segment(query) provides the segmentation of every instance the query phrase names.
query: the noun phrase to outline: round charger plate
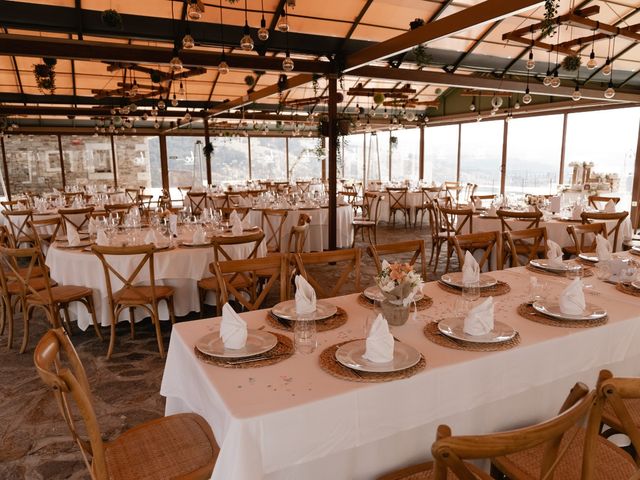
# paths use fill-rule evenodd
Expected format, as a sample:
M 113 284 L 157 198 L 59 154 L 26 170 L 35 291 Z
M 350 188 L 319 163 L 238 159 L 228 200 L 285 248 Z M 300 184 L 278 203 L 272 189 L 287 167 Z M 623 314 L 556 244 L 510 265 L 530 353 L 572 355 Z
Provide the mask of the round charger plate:
M 234 358 L 247 357 L 264 353 L 275 347 L 278 341 L 277 337 L 273 334 L 269 332 L 257 330 L 248 330 L 246 345 L 240 349 L 226 349 L 220 336 L 220 332 L 216 331 L 205 335 L 196 342 L 196 348 L 201 352 L 207 355 L 224 358 Z
M 546 259 L 533 259 L 529 262 L 531 266 L 544 270 L 554 272 L 565 272 L 568 270 L 568 266 L 564 264 L 560 266 L 555 266 L 550 264 L 550 260 Z
M 581 259 L 589 262 L 596 263 L 599 261 L 598 256 L 594 254 L 590 253 L 581 253 L 577 256 Z
M 444 335 L 453 339 L 473 343 L 500 343 L 508 341 L 512 339 L 517 335 L 517 331 L 510 326 L 500 321 L 495 321 L 493 330 L 484 335 L 470 335 L 464 332 L 464 318 L 457 317 L 443 318 L 438 323 L 438 330 Z
M 68 241 L 66 240 L 56 240 L 55 246 L 58 248 L 65 249 L 70 249 L 83 248 L 91 245 L 93 243 L 89 240 L 81 240 L 78 244 L 73 246 L 69 245 Z
M 550 317 L 563 320 L 573 320 L 577 321 L 596 320 L 607 316 L 607 311 L 593 304 L 587 303 L 584 311 L 582 314 L 576 315 L 562 313 L 558 302 L 536 302 L 531 305 L 537 312 Z
M 454 272 L 443 275 L 440 280 L 444 283 L 451 286 L 458 288 L 463 288 L 464 286 L 462 280 L 462 272 Z M 484 274 L 480 274 L 479 282 L 479 286 L 481 289 L 491 287 L 497 284 L 497 280 L 493 277 L 489 275 Z
M 186 242 L 181 242 L 181 245 L 189 247 L 207 247 L 211 246 L 211 243 L 209 242 L 202 243 Z
M 631 281 L 631 286 L 635 288 L 636 289 L 640 290 L 640 281 L 633 281 L 632 283 Z
M 272 311 L 274 315 L 281 318 L 294 321 L 298 319 L 295 307 L 295 300 L 287 300 L 289 301 L 282 302 L 273 307 Z M 322 320 L 331 317 L 337 313 L 337 306 L 321 301 L 316 302 L 316 309 L 313 315 L 313 317 L 308 320 Z
M 253 232 L 259 230 L 259 227 L 257 226 L 253 226 L 249 227 L 243 227 L 243 231 L 248 232 Z
M 363 293 L 365 297 L 372 301 L 385 301 L 385 296 L 377 285 L 375 285 L 366 288 Z M 423 293 L 418 292 L 415 296 L 414 299 L 416 302 L 420 300 L 424 297 Z
M 336 360 L 343 365 L 354 370 L 366 372 L 375 372 L 382 373 L 399 371 L 407 369 L 417 364 L 421 358 L 421 354 L 414 348 L 401 342 L 394 342 L 394 357 L 392 361 L 384 363 L 378 363 L 362 358 L 366 350 L 366 340 L 362 339 L 346 343 L 341 346 L 336 350 L 335 355 Z

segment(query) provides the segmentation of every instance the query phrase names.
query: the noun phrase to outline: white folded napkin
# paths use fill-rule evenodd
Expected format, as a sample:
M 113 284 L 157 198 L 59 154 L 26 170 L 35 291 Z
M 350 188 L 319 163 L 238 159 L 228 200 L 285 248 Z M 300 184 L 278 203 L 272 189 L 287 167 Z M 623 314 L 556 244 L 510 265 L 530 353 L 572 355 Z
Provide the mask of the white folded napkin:
M 315 312 L 316 308 L 316 292 L 306 279 L 300 275 L 296 275 L 295 280 L 296 289 L 295 296 L 295 302 L 296 314 L 301 315 L 309 314 Z
M 223 307 L 222 312 L 222 320 L 220 328 L 220 336 L 226 349 L 239 349 L 244 348 L 247 338 L 247 327 L 246 323 L 233 309 L 227 302 Z
M 177 235 L 178 231 L 177 227 L 177 223 L 178 219 L 176 214 L 170 214 L 169 217 L 169 226 L 171 235 Z
M 192 243 L 197 244 L 202 244 L 206 243 L 206 234 L 203 228 L 199 225 L 196 229 L 195 231 L 192 239 Z
M 559 304 L 560 310 L 563 314 L 576 315 L 582 314 L 586 308 L 586 304 L 583 289 L 582 280 L 576 277 L 562 292 L 559 299 Z
M 150 228 L 145 236 L 144 241 L 145 244 L 155 244 L 155 232 L 151 229 Z
M 469 311 L 464 321 L 463 332 L 469 335 L 476 336 L 484 335 L 493 330 L 494 324 L 494 312 L 493 297 L 489 297 L 479 305 Z
M 462 279 L 463 285 L 477 284 L 479 281 L 480 271 L 478 263 L 470 251 L 467 251 L 465 254 L 464 262 L 462 270 Z
M 554 267 L 561 267 L 563 264 L 563 254 L 562 249 L 559 244 L 558 244 L 552 240 L 547 240 L 547 257 L 549 261 L 548 264 Z
M 109 240 L 104 230 L 105 229 L 100 228 L 97 232 L 97 245 L 102 246 L 108 246 L 109 244 Z
M 242 225 L 243 229 L 250 229 L 252 226 L 249 216 L 250 215 L 246 215 L 244 219 L 242 221 Z
M 233 210 L 230 215 L 229 219 L 231 226 L 231 230 L 233 235 L 236 236 L 242 235 L 243 231 L 242 222 L 239 215 L 238 214 L 235 210 Z
M 535 206 L 531 205 L 529 205 L 527 209 L 529 213 L 534 213 L 536 210 Z
M 394 339 L 389 330 L 387 321 L 380 313 L 374 321 L 371 327 L 368 335 L 366 339 L 366 349 L 363 358 L 375 363 L 383 363 L 392 362 L 394 355 Z
M 93 235 L 97 233 L 97 225 L 95 220 L 92 216 L 89 220 L 88 225 L 88 233 L 91 235 Z
M 77 230 L 74 225 L 69 222 L 66 222 L 67 236 L 68 245 L 71 246 L 78 246 L 80 243 L 80 238 L 78 233 Z
M 481 208 L 482 208 L 482 200 L 478 198 L 474 200 L 474 205 L 476 209 Z
M 549 209 L 553 212 L 555 213 L 560 211 L 561 209 L 561 197 L 559 196 L 555 196 L 550 198 L 549 203 Z
M 632 240 L 634 232 L 632 227 L 631 222 L 628 217 L 623 221 L 623 222 L 621 226 L 622 235 L 622 240 L 627 241 Z
M 612 257 L 612 247 L 608 239 L 599 233 L 596 237 L 596 254 L 599 261 L 609 261 Z
M 613 200 L 609 200 L 606 204 L 604 208 L 604 212 L 607 213 L 615 213 L 616 211 L 616 205 Z
M 583 211 L 582 206 L 578 205 L 575 205 L 572 210 L 571 218 L 574 220 L 579 220 L 581 219 L 581 215 Z
M 488 216 L 495 217 L 497 213 L 497 209 L 495 205 L 493 204 L 492 204 L 487 211 L 486 214 Z

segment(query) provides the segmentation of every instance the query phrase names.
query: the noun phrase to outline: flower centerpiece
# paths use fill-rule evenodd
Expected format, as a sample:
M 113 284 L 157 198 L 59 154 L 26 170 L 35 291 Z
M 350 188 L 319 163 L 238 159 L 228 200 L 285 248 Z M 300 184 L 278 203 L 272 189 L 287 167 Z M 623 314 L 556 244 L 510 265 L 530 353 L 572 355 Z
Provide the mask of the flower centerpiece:
M 408 319 L 410 305 L 421 291 L 423 283 L 421 276 L 415 272 L 412 266 L 408 263 L 397 263 L 390 264 L 383 260 L 381 272 L 376 276 L 376 284 L 380 289 L 385 298 L 381 305 L 382 312 L 390 325 L 403 325 Z

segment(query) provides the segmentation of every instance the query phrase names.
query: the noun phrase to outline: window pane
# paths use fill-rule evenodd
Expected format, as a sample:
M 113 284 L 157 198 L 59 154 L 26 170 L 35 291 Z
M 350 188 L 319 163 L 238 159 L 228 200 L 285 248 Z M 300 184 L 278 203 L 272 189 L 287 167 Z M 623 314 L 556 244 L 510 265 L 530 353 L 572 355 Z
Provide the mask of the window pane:
M 46 136 L 40 135 L 36 136 L 12 135 L 4 138 L 9 175 L 10 188 L 12 195 L 17 195 L 27 191 L 35 193 L 49 192 L 54 188 L 63 190 L 58 140 L 57 136 L 51 135 Z
M 448 126 L 429 127 L 425 129 L 425 157 L 424 180 L 428 182 L 434 182 L 439 185 L 445 181 L 455 181 L 457 174 L 458 137 L 459 129 L 458 125 L 446 125 Z
M 367 164 L 369 170 L 367 176 L 369 181 L 374 180 L 389 181 L 389 151 L 390 131 L 382 131 L 369 134 L 366 134 L 366 146 Z
M 218 184 L 225 182 L 229 182 L 246 181 L 249 177 L 248 150 L 248 137 L 216 137 L 210 139 L 214 149 L 211 160 L 212 166 L 212 182 Z
M 392 138 L 396 137 L 395 146 L 392 139 L 391 148 L 391 153 L 392 157 L 391 162 L 392 171 L 391 172 L 391 180 L 394 181 L 409 179 L 410 180 L 417 180 L 419 176 L 420 134 L 419 129 L 414 128 L 412 129 L 403 129 L 392 132 Z
M 67 186 L 100 185 L 112 186 L 114 181 L 111 141 L 109 136 L 73 136 L 61 136 L 65 173 L 65 178 Z
M 363 175 L 364 149 L 364 134 L 356 134 L 352 135 L 347 135 L 343 137 L 339 137 L 338 140 L 342 146 L 341 151 L 342 152 L 343 172 L 342 177 L 347 179 L 356 180 L 362 180 Z M 339 164 L 338 166 L 338 172 L 340 171 Z
M 151 164 L 150 159 L 152 146 L 160 145 L 156 137 L 134 136 L 120 136 L 114 137 L 117 165 L 117 174 L 119 186 L 133 188 L 141 186 L 148 188 L 152 186 L 151 171 Z
M 169 176 L 169 184 L 172 190 L 171 193 L 172 198 L 180 198 L 181 196 L 176 187 L 191 186 L 194 182 L 194 175 L 195 171 L 196 155 L 200 155 L 204 167 L 204 157 L 201 150 L 205 140 L 201 137 L 185 137 L 169 136 L 167 140 L 168 170 Z M 203 184 L 206 184 L 206 172 L 203 172 Z M 195 146 L 199 139 L 202 145 Z
M 558 181 L 561 152 L 563 121 L 563 115 L 551 115 L 510 120 L 508 128 L 507 165 L 505 190 L 507 194 L 511 193 L 522 194 L 530 193 L 539 195 L 556 193 Z
M 476 194 L 496 194 L 500 192 L 503 137 L 503 121 L 484 121 L 465 124 L 462 125 L 461 137 L 460 168 L 460 181 L 464 183 L 473 183 L 477 185 Z
M 612 110 L 569 114 L 568 118 L 565 163 L 565 184 L 569 184 L 572 179 L 573 163 L 581 165 L 592 163 L 591 176 L 586 182 L 592 191 L 597 189 L 606 193 L 612 192 L 622 199 L 621 207 L 628 210 L 630 206 L 638 132 L 638 122 L 640 118 L 640 108 L 627 108 Z
M 287 180 L 286 162 L 285 139 L 276 137 L 250 137 L 251 147 L 252 175 L 252 179 L 262 179 L 283 180 Z
M 322 161 L 323 155 L 318 149 L 319 146 L 324 146 L 324 138 L 302 138 L 297 137 L 288 139 L 289 166 L 290 180 L 318 178 L 321 178 Z

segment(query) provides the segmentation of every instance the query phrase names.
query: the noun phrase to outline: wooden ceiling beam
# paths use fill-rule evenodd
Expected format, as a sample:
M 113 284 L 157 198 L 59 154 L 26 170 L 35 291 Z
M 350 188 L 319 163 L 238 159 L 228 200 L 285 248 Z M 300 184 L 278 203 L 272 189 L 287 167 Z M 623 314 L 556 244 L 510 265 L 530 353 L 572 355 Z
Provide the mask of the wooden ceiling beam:
M 33 116 L 62 116 L 85 117 L 108 117 L 112 116 L 109 108 L 90 108 L 35 106 L 20 106 L 0 105 L 0 116 L 28 115 Z M 186 110 L 158 110 L 158 116 L 167 117 L 184 117 Z M 190 111 L 190 114 L 195 117 L 202 117 L 207 113 L 200 111 Z M 127 115 L 131 117 L 138 117 L 145 112 L 149 113 L 149 110 L 138 110 L 135 114 Z
M 346 57 L 344 72 L 348 72 L 375 61 L 381 60 L 405 52 L 418 45 L 450 36 L 473 27 L 494 21 L 517 14 L 543 4 L 545 2 L 538 0 L 511 0 L 507 2 L 503 0 L 485 0 L 485 1 L 440 19 L 404 33 L 388 40 L 360 50 Z

